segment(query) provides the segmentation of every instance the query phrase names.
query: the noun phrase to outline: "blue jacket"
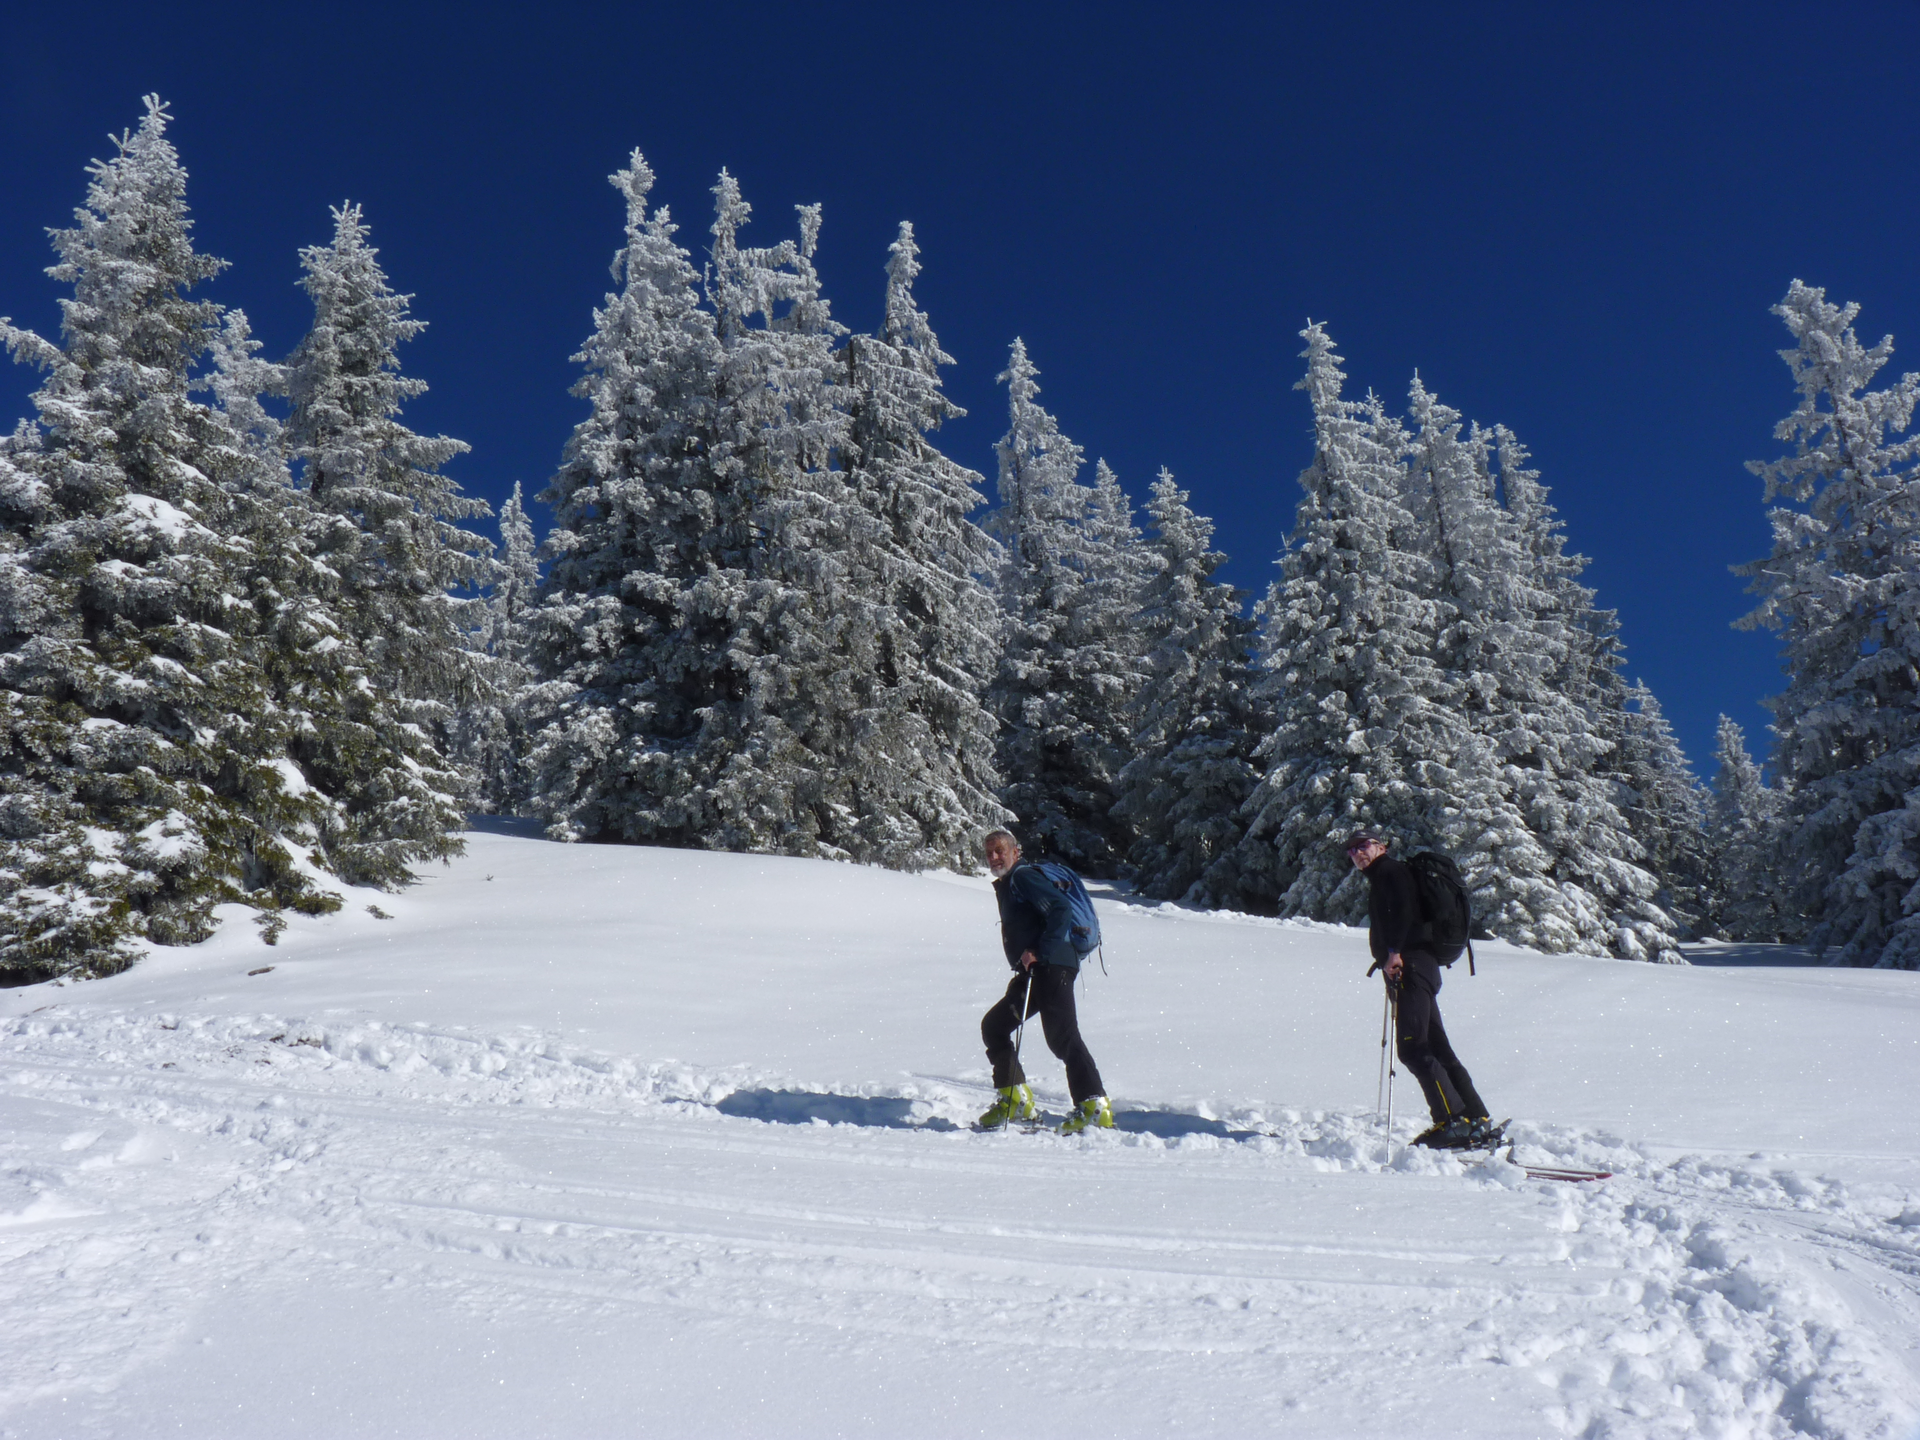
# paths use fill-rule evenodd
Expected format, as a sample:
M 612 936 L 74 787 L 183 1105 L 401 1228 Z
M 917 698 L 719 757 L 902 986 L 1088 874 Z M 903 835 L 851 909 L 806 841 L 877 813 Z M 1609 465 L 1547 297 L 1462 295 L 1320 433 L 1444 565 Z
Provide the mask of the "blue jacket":
M 1053 886 L 1036 866 L 1022 862 L 993 883 L 999 908 L 1004 952 L 1010 966 L 1018 971 L 1021 954 L 1032 949 L 1041 963 L 1065 967 L 1077 972 L 1081 959 L 1070 941 L 1071 911 L 1067 896 Z

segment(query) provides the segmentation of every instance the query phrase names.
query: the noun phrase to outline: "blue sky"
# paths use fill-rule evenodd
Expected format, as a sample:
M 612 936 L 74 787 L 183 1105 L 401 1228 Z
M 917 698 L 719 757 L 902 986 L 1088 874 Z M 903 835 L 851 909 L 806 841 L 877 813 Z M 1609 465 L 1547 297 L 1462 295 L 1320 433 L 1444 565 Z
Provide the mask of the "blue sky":
M 886 247 L 900 218 L 914 221 L 926 269 L 918 291 L 955 365 L 948 387 L 972 413 L 943 433 L 948 451 L 989 476 L 1006 402 L 993 383 L 1017 334 L 1041 367 L 1042 404 L 1139 499 L 1164 463 L 1217 522 L 1235 583 L 1265 589 L 1311 448 L 1296 334 L 1309 317 L 1329 323 L 1353 382 L 1402 404 L 1412 372 L 1471 418 L 1510 425 L 1531 447 L 1603 603 L 1620 610 L 1631 675 L 1652 685 L 1703 772 L 1723 709 L 1764 747 L 1762 698 L 1780 687 L 1773 640 L 1729 629 L 1748 601 L 1728 567 L 1767 549 L 1760 485 L 1742 463 L 1777 453 L 1771 428 L 1793 405 L 1772 306 L 1795 276 L 1860 304 L 1863 337 L 1896 336 L 1894 371 L 1920 367 L 1918 5 L 1172 7 L 1168 6 L 192 6 L 10 7 L 0 26 L 6 81 L 0 103 L 0 313 L 51 335 L 59 324 L 44 227 L 66 223 L 108 134 L 136 122 L 147 90 L 171 102 L 202 248 L 234 263 L 208 294 L 246 309 L 272 355 L 292 349 L 308 319 L 294 252 L 330 236 L 329 203 L 361 201 L 390 274 L 430 326 L 404 358 L 433 389 L 407 412 L 411 424 L 472 443 L 452 473 L 496 503 L 517 479 L 541 487 L 582 407 L 566 391 L 622 222 L 607 176 L 639 145 L 696 256 L 705 244 L 714 174 L 728 166 L 757 212 L 748 241 L 788 234 L 795 203 L 825 204 L 821 266 L 837 318 L 858 329 L 878 321 Z M 5 423 L 26 411 L 30 372 L 0 368 Z

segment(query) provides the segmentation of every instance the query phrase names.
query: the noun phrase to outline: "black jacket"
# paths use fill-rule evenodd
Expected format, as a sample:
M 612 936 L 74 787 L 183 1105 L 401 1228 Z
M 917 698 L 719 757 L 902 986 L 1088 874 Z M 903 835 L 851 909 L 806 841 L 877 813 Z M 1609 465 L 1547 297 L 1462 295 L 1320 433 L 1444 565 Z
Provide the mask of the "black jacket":
M 1377 967 L 1383 967 L 1392 953 L 1400 952 L 1405 966 L 1403 979 L 1421 984 L 1436 997 L 1443 983 L 1441 963 L 1425 930 L 1417 882 L 1409 866 L 1383 854 L 1362 872 L 1370 882 L 1369 945 Z
M 1369 946 L 1374 959 L 1383 965 L 1394 951 L 1405 955 L 1409 948 L 1420 943 L 1421 914 L 1417 885 L 1412 872 L 1403 862 L 1383 854 L 1362 871 L 1370 885 L 1369 926 Z

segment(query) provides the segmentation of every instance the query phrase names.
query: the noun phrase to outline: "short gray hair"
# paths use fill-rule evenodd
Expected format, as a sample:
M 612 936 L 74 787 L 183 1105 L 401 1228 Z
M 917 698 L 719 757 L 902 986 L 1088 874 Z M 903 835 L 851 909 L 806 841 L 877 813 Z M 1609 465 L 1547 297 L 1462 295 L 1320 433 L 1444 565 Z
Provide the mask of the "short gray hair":
M 1016 850 L 1021 848 L 1019 840 L 1015 837 L 1011 831 L 1003 827 L 998 827 L 985 834 L 980 843 L 980 848 L 983 853 L 991 842 L 998 838 L 1003 839 L 1010 843 Z

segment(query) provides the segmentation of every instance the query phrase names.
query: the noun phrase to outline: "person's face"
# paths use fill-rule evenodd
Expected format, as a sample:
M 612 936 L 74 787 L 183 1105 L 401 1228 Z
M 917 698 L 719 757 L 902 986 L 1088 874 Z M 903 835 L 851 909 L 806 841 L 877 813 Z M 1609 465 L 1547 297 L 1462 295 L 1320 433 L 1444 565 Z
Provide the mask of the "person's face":
M 1364 870 L 1379 856 L 1385 853 L 1386 847 L 1378 841 L 1371 841 L 1346 852 L 1356 867 Z
M 995 836 L 988 841 L 985 848 L 985 856 L 990 873 L 996 878 L 1004 876 L 1017 862 L 1021 853 L 1020 848 L 1005 837 Z

